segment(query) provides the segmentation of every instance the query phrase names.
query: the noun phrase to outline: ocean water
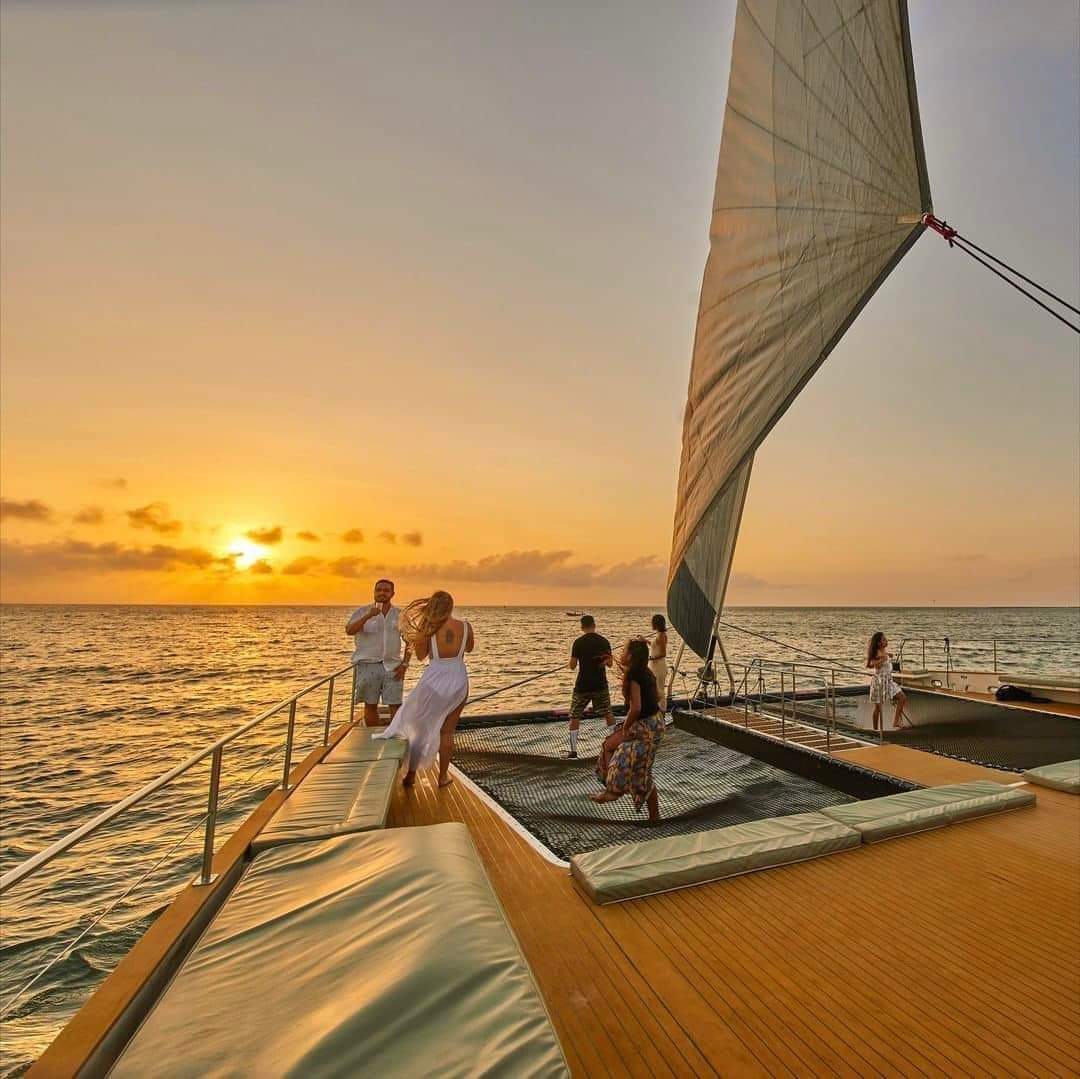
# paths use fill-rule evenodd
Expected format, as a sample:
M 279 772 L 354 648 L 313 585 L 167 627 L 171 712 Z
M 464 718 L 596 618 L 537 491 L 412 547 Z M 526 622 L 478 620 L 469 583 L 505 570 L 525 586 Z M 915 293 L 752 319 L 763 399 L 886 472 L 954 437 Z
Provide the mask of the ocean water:
M 4 606 L 0 619 L 0 871 L 9 869 L 189 755 L 319 677 L 347 664 L 350 650 L 343 628 L 349 609 L 332 607 Z M 0 920 L 0 1075 L 17 1074 L 26 1068 L 198 868 L 209 765 L 206 761 L 4 897 Z M 988 668 L 992 659 L 991 645 L 964 643 L 1000 638 L 999 665 L 1014 671 L 1076 671 L 1080 652 L 1080 612 L 1074 609 L 731 608 L 726 615 L 725 644 L 736 666 L 758 655 L 779 659 L 800 658 L 797 647 L 859 670 L 870 633 L 883 628 L 896 648 L 903 638 L 928 637 L 927 663 L 939 661 L 944 636 L 951 637 L 953 667 Z M 459 611 L 474 623 L 478 648 L 470 660 L 473 697 L 559 666 L 559 671 L 486 701 L 477 709 L 484 712 L 567 706 L 572 676 L 563 667 L 578 621 L 561 608 L 485 607 Z M 269 720 L 227 749 L 223 764 L 218 845 L 280 779 L 285 728 L 285 715 Z M 648 631 L 651 608 L 593 608 L 600 630 L 615 643 Z M 326 697 L 321 689 L 298 705 L 295 762 L 320 741 Z M 336 693 L 333 724 L 348 718 L 347 681 Z M 920 643 L 905 654 L 921 664 Z

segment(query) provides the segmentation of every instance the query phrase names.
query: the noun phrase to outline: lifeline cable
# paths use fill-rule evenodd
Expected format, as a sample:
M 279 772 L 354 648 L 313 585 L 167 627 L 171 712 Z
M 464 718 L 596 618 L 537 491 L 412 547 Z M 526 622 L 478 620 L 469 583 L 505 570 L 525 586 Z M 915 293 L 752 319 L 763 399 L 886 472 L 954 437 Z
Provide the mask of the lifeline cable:
M 868 672 L 852 667 L 845 663 L 832 658 L 819 655 L 810 651 L 755 631 L 750 630 L 732 623 L 718 621 L 716 625 L 759 638 L 775 645 L 795 651 L 826 663 L 838 669 L 865 676 Z
M 922 219 L 923 224 L 943 237 L 951 247 L 957 247 L 999 277 L 1053 317 L 1080 335 L 1080 325 L 1074 324 L 986 260 L 991 260 L 1016 277 L 1024 281 L 1072 312 L 1080 315 L 1080 309 L 1020 272 L 1010 265 L 977 245 L 942 220 L 929 213 L 924 213 Z M 986 255 L 985 259 L 979 255 Z

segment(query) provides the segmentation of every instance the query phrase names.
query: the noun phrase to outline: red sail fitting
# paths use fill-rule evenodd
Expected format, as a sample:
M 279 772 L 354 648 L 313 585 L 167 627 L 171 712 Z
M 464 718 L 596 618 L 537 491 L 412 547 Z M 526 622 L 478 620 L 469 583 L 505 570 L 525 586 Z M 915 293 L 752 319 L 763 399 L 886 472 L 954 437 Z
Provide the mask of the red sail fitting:
M 924 213 L 922 216 L 922 223 L 942 236 L 949 244 L 952 248 L 954 238 L 958 235 L 957 230 L 951 227 L 944 221 L 937 218 L 932 213 Z

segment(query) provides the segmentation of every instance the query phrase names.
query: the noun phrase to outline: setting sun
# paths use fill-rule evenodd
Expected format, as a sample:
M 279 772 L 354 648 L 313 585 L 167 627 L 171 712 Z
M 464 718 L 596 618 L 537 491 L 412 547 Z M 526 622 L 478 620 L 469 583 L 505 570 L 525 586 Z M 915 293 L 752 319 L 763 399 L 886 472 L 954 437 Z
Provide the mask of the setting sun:
M 238 537 L 231 542 L 228 548 L 228 553 L 236 556 L 236 566 L 242 569 L 247 568 L 263 556 L 265 548 L 245 537 Z

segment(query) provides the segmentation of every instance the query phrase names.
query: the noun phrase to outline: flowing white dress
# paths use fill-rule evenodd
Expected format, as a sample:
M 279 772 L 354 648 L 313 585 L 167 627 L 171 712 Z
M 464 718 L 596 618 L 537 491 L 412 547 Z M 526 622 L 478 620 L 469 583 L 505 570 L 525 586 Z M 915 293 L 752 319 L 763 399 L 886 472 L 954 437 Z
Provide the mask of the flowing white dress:
M 876 670 L 872 678 L 870 689 L 870 700 L 872 704 L 883 704 L 891 702 L 902 691 L 893 678 L 893 664 L 890 655 L 887 655 Z
M 469 622 L 463 622 L 463 634 L 460 649 L 454 657 L 442 657 L 439 653 L 436 637 L 431 637 L 428 663 L 420 678 L 385 731 L 372 735 L 377 739 L 397 737 L 408 739 L 408 770 L 423 768 L 433 763 L 438 753 L 441 729 L 448 715 L 467 698 L 469 690 L 468 672 L 464 656 L 469 634 Z

